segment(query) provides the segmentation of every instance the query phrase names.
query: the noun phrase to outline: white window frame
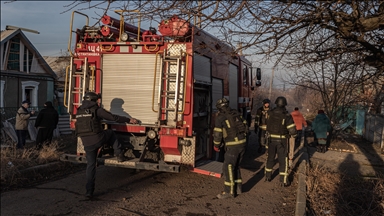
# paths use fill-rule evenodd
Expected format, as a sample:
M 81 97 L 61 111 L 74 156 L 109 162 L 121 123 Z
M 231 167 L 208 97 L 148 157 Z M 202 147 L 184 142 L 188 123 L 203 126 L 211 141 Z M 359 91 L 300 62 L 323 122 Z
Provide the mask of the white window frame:
M 33 81 L 22 81 L 22 100 L 26 100 L 25 89 L 32 89 L 30 99 L 31 97 L 31 106 L 33 106 L 37 107 L 38 105 L 38 90 L 39 82 Z

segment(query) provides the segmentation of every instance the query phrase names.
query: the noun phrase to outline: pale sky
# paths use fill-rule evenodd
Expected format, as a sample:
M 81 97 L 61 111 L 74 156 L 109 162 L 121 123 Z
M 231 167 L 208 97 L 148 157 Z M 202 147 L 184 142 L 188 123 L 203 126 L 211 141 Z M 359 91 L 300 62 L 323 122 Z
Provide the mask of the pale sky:
M 23 31 L 23 32 L 39 52 L 44 56 L 59 56 L 62 50 L 64 52 L 67 50 L 70 30 L 70 22 L 73 9 L 64 13 L 63 12 L 69 9 L 66 7 L 74 1 L 27 1 L 0 1 L 1 13 L 1 30 L 5 30 L 7 24 L 8 25 L 15 26 L 35 30 L 41 33 L 40 34 L 36 34 Z M 85 24 L 85 17 L 77 15 L 75 15 L 74 22 L 74 26 L 80 28 Z M 94 10 L 82 11 L 80 12 L 87 14 L 90 18 L 90 24 L 94 24 L 96 22 L 91 17 L 95 17 Z M 84 4 L 80 8 L 86 7 Z M 118 18 L 117 14 L 114 18 Z
M 36 34 L 23 31 L 26 36 L 33 44 L 42 56 L 59 56 L 67 51 L 69 36 L 72 11 L 81 8 L 86 8 L 88 3 L 83 3 L 82 5 L 68 11 L 68 7 L 73 1 L 25 1 L 0 1 L 1 15 L 1 30 L 5 30 L 6 25 L 21 27 L 38 31 L 41 34 Z M 85 23 L 85 17 L 76 14 L 74 20 L 74 28 L 81 28 Z M 87 14 L 90 19 L 90 25 L 93 25 L 96 21 L 95 19 L 96 15 L 94 9 L 89 9 L 87 10 L 81 10 L 81 12 Z M 261 65 L 253 65 L 262 68 L 264 76 L 269 76 L 272 66 L 263 64 Z M 108 14 L 115 18 L 119 18 L 117 14 L 110 12 Z M 274 86 L 279 85 L 279 81 L 275 79 L 274 82 Z M 249 60 L 257 58 L 249 56 Z M 275 71 L 277 75 L 281 71 Z M 103 12 L 95 10 L 100 14 Z M 120 4 L 119 1 L 113 4 Z M 98 6 L 103 8 L 103 4 Z M 144 23 L 143 24 L 142 28 L 145 28 Z

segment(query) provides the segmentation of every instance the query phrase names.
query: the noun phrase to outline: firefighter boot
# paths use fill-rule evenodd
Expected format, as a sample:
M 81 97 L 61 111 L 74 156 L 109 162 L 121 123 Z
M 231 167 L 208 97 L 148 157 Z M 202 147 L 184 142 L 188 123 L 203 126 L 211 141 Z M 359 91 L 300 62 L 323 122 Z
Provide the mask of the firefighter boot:
M 290 186 L 290 181 L 287 179 L 285 183 L 284 182 L 280 182 L 280 184 L 282 187 L 286 187 Z
M 280 184 L 282 187 L 286 187 L 290 186 L 290 182 L 288 178 L 282 175 L 280 177 Z
M 265 181 L 270 182 L 271 182 L 271 178 L 272 172 L 266 172 L 265 175 Z
M 242 194 L 242 184 L 237 184 L 236 193 L 237 195 Z
M 91 199 L 93 196 L 93 190 L 87 190 L 87 191 L 85 195 L 87 198 Z
M 124 152 L 121 152 L 117 157 L 117 161 L 119 162 L 123 162 L 129 159 L 126 157 L 125 158 Z
M 224 192 L 221 193 L 216 196 L 218 199 L 222 199 L 233 198 L 234 196 L 232 194 Z

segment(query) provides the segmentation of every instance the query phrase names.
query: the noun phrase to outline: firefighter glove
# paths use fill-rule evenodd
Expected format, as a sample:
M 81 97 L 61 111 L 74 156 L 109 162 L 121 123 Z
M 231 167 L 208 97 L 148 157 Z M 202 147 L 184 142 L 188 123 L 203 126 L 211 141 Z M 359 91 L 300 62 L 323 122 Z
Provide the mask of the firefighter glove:
M 217 152 L 220 152 L 220 150 L 218 146 L 214 146 L 214 150 Z
M 135 119 L 136 118 L 131 118 L 129 122 L 129 123 L 134 124 L 140 123 L 139 122 L 139 120 Z

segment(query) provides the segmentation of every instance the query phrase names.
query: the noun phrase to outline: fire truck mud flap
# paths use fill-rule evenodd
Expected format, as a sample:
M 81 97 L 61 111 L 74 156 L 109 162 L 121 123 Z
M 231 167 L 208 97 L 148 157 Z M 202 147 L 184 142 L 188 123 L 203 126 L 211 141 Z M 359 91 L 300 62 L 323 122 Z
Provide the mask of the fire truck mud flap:
M 178 173 L 180 172 L 180 165 L 167 164 L 164 162 L 157 163 L 143 162 L 139 162 L 138 158 L 133 159 L 122 162 L 117 162 L 116 158 L 114 157 L 110 157 L 112 158 L 98 158 L 96 162 L 100 165 L 111 166 L 126 168 L 136 169 L 149 170 Z M 85 156 L 81 156 L 68 154 L 63 154 L 60 158 L 61 161 L 65 161 L 77 163 L 87 163 Z
M 196 166 L 190 170 L 193 172 L 211 176 L 219 178 L 221 178 L 222 174 L 222 168 L 223 164 L 222 162 L 207 160 L 204 160 L 196 162 Z

